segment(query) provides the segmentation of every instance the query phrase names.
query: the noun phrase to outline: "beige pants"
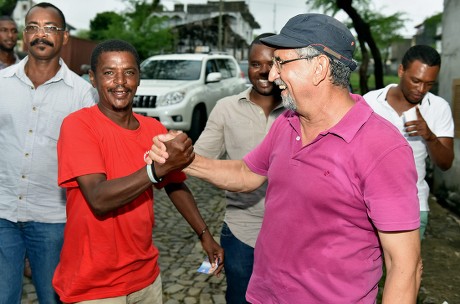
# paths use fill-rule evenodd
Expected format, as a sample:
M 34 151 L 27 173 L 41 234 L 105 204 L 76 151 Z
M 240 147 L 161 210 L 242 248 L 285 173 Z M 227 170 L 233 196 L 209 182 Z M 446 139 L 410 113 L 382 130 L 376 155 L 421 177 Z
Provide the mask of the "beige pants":
M 150 285 L 145 288 L 127 295 L 118 297 L 101 299 L 85 301 L 79 302 L 74 304 L 162 304 L 162 286 L 161 275 L 159 275 L 155 281 Z

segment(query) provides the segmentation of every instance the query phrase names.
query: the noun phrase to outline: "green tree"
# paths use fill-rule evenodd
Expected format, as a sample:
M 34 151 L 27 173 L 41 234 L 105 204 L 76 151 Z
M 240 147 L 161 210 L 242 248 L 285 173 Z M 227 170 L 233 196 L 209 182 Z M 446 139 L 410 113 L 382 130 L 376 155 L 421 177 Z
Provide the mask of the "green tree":
M 125 30 L 125 25 L 127 22 L 125 17 L 114 12 L 103 12 L 97 14 L 94 19 L 90 20 L 90 25 L 89 38 L 92 40 L 100 41 L 111 38 L 122 38 L 118 36 Z
M 368 67 L 371 55 L 374 60 L 374 69 L 375 89 L 384 87 L 383 76 L 383 67 L 381 49 L 388 50 L 389 43 L 397 39 L 402 38 L 395 32 L 401 27 L 403 22 L 401 13 L 397 13 L 390 17 L 386 17 L 378 13 L 372 12 L 369 9 L 370 0 L 310 0 L 306 2 L 313 8 L 321 9 L 334 15 L 341 9 L 349 16 L 352 21 L 352 25 L 356 32 L 361 54 L 361 62 L 359 70 L 361 95 L 365 93 L 369 90 L 368 83 Z
M 17 2 L 17 0 L 0 0 L 0 16 L 7 15 L 7 16 L 11 16 L 16 6 Z
M 90 39 L 101 41 L 107 39 L 122 39 L 131 43 L 138 51 L 142 60 L 155 54 L 172 51 L 174 47 L 175 36 L 171 30 L 162 26 L 168 18 L 155 16 L 154 13 L 163 11 L 163 6 L 156 0 L 151 3 L 145 0 L 142 1 L 130 0 L 128 2 L 130 7 L 127 11 L 121 14 L 110 12 L 99 13 L 90 23 L 90 28 L 89 35 Z

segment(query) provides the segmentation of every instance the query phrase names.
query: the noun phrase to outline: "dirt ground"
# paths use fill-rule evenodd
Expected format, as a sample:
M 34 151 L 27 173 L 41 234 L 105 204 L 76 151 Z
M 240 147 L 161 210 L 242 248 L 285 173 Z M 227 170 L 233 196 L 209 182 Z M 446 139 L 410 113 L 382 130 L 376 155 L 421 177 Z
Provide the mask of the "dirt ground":
M 421 304 L 460 304 L 460 217 L 454 214 L 440 205 L 434 197 L 430 201 L 430 218 L 426 233 L 426 238 L 422 242 L 423 273 L 421 286 L 418 303 Z

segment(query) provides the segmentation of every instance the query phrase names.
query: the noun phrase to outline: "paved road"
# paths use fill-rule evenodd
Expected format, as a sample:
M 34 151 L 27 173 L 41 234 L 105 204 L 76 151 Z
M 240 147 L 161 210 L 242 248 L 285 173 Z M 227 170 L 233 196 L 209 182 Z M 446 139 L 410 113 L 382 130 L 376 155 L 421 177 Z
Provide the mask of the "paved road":
M 437 203 L 435 198 L 431 196 L 430 203 L 430 218 L 426 233 L 426 238 L 422 243 L 423 274 L 422 279 L 422 286 L 419 293 L 419 303 L 426 304 L 456 304 L 460 303 L 460 218 Z
M 185 221 L 176 210 L 163 191 L 155 192 L 155 203 L 156 225 L 153 234 L 154 240 L 160 251 L 159 263 L 161 268 L 165 304 L 183 303 L 188 304 L 225 304 L 224 296 L 226 285 L 223 274 L 220 278 L 197 273 L 196 270 L 205 256 L 195 234 Z M 430 203 L 432 208 L 431 220 L 427 232 L 427 238 L 422 244 L 422 252 L 424 263 L 424 271 L 419 303 L 428 304 L 441 304 L 444 300 L 449 304 L 460 303 L 459 289 L 460 283 L 460 219 L 440 206 L 433 199 Z M 187 183 L 194 194 L 199 208 L 208 225 L 216 238 L 219 236 L 224 213 L 224 207 L 223 192 L 198 179 L 190 178 Z M 33 286 L 26 277 L 24 285 L 24 292 L 22 304 L 38 304 Z

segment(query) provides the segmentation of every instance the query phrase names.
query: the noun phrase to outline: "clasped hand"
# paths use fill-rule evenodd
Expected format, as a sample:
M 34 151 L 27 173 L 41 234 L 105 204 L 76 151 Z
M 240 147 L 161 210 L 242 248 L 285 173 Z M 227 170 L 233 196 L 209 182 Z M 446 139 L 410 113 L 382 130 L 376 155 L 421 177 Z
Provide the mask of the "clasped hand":
M 184 132 L 172 130 L 165 134 L 156 135 L 153 139 L 153 144 L 145 160 L 147 164 L 156 163 L 155 166 L 156 172 L 158 176 L 163 176 L 169 172 L 183 169 L 189 165 L 194 160 L 195 156 L 193 149 L 192 141 Z M 166 160 L 170 160 L 167 163 Z

